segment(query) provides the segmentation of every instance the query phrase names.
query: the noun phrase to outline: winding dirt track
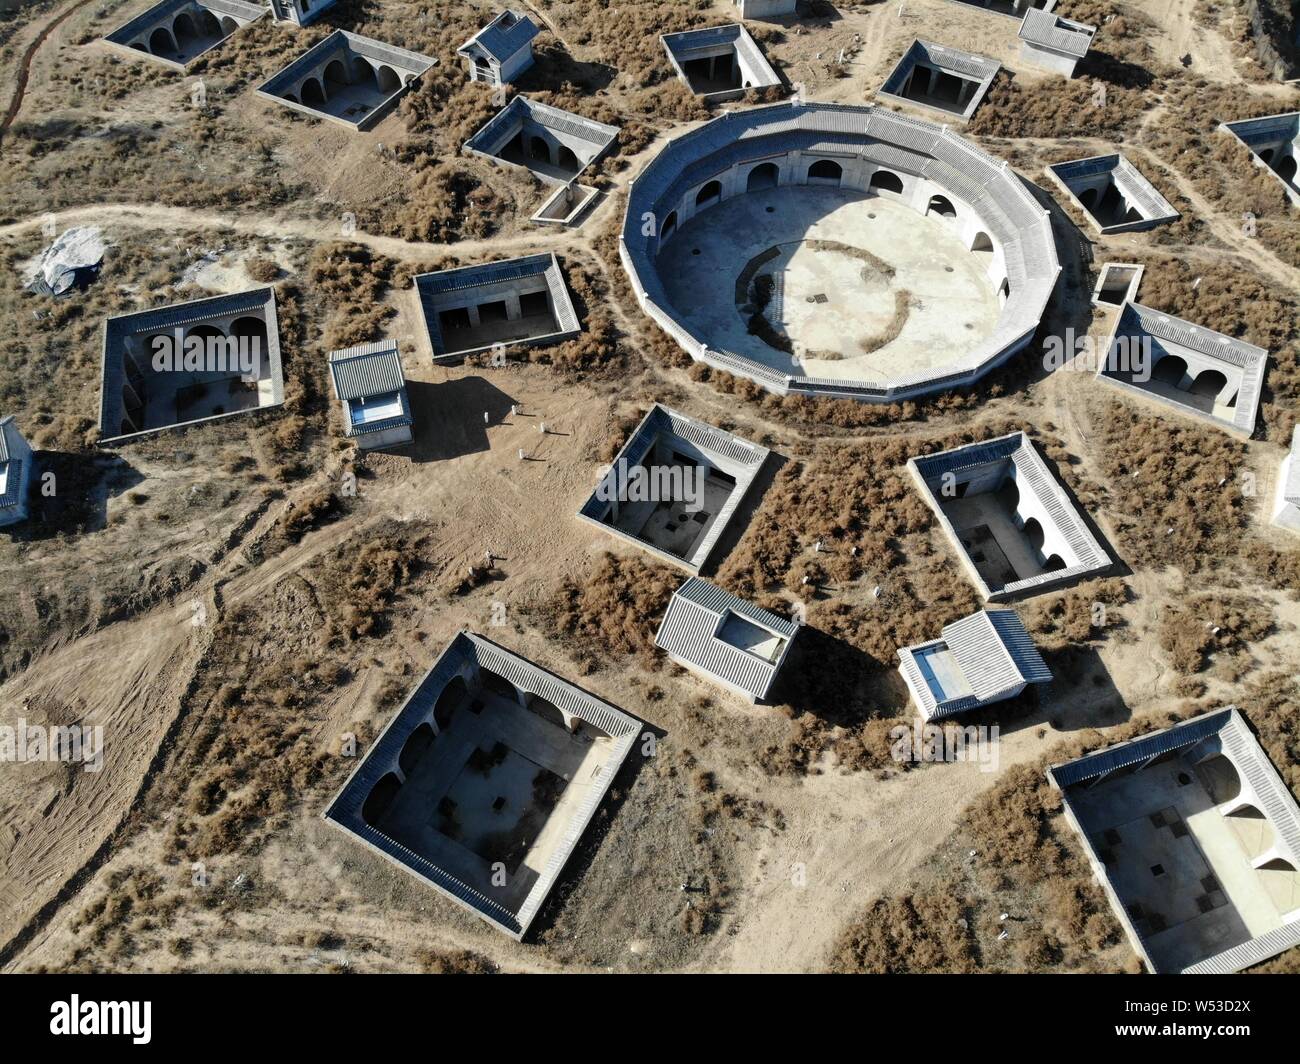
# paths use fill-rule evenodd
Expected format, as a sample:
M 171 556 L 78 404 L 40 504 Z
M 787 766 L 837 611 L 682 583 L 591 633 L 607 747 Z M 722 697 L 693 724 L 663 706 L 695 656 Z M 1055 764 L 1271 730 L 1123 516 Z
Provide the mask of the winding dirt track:
M 0 123 L 0 147 L 3 146 L 4 136 L 17 116 L 25 97 L 32 61 L 37 51 L 55 29 L 75 12 L 88 4 L 91 0 L 78 0 L 50 20 L 26 49 L 21 60 L 14 92 L 9 105 Z

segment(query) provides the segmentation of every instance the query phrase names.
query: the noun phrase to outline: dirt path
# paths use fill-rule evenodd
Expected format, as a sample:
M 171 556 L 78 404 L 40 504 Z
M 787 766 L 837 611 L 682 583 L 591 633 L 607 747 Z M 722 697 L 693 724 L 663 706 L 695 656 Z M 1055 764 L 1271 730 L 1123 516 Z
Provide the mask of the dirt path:
M 32 62 L 36 53 L 57 27 L 78 10 L 88 4 L 91 0 L 77 0 L 73 4 L 54 16 L 44 27 L 23 54 L 18 71 L 14 92 L 7 110 L 0 122 L 0 146 L 2 146 L 5 133 L 9 130 L 24 101 Z

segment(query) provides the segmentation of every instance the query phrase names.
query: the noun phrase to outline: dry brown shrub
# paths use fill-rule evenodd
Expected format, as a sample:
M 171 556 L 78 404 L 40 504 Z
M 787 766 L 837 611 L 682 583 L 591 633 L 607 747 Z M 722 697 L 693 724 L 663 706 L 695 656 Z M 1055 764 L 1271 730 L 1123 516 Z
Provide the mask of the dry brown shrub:
M 426 974 L 475 975 L 496 974 L 498 970 L 495 964 L 487 958 L 473 951 L 462 949 L 452 949 L 446 950 L 427 947 L 420 947 L 415 954 L 415 959 L 421 971 Z
M 576 656 L 585 675 L 609 665 L 611 658 L 634 656 L 650 668 L 655 666 L 657 652 L 652 639 L 672 594 L 683 581 L 677 571 L 633 557 L 625 557 L 604 553 L 581 582 L 566 579 L 553 599 L 536 610 L 537 618 L 550 635 Z
M 832 955 L 831 970 L 842 973 L 967 973 L 977 970 L 976 952 L 969 929 L 962 924 L 967 912 L 957 899 L 943 892 L 925 892 L 877 899 L 843 934 Z
M 1161 620 L 1159 631 L 1160 646 L 1169 655 L 1174 668 L 1184 673 L 1198 673 L 1207 666 L 1211 655 L 1218 656 L 1244 650 L 1249 643 L 1263 638 L 1273 630 L 1273 612 L 1264 602 L 1244 596 L 1217 594 L 1194 596 L 1183 605 L 1167 608 Z

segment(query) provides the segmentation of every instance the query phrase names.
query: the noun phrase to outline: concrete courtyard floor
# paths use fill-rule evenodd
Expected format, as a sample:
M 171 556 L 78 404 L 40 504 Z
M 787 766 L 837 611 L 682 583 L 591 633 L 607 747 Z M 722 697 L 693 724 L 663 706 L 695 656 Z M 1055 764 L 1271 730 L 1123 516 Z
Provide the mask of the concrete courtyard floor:
M 674 308 L 711 348 L 741 354 L 790 375 L 888 382 L 920 371 L 940 371 L 994 331 L 1000 312 L 998 297 L 985 272 L 986 254 L 970 252 L 942 217 L 924 217 L 899 202 L 850 190 L 820 186 L 785 186 L 741 195 L 711 207 L 684 224 L 659 257 L 659 270 Z M 750 259 L 775 246 L 780 254 L 757 271 L 772 274 L 777 286 L 764 315 L 794 343 L 793 356 L 748 333 L 746 320 L 735 300 L 735 282 Z M 914 302 L 897 337 L 873 352 L 863 353 L 859 341 L 883 333 L 895 315 L 895 292 L 911 292 Z M 833 241 L 869 252 L 895 269 L 891 279 L 875 271 L 861 260 L 844 252 L 811 249 L 807 241 Z M 838 358 L 810 357 L 832 351 Z
M 600 786 L 612 752 L 611 739 L 580 732 L 577 736 L 493 693 L 481 689 L 474 695 L 484 703 L 480 714 L 473 713 L 463 704 L 455 713 L 448 729 L 437 737 L 412 771 L 379 827 L 392 838 L 516 913 L 567 833 L 592 788 Z M 491 860 L 475 850 L 491 839 L 521 832 L 525 853 L 503 885 L 495 882 Z M 532 801 L 533 779 L 542 767 L 566 781 L 562 792 L 551 810 L 536 809 Z M 500 742 L 510 751 L 503 762 L 484 773 L 466 765 L 476 748 L 488 754 Z M 451 838 L 440 829 L 445 819 L 437 808 L 444 795 L 453 797 L 459 838 Z M 499 809 L 492 804 L 497 797 L 506 799 Z M 521 823 L 526 820 L 537 822 L 528 828 Z
M 1142 913 L 1158 913 L 1164 918 L 1164 930 L 1146 930 L 1146 945 L 1160 971 L 1176 971 L 1282 925 L 1282 916 L 1228 816 L 1224 817 L 1205 786 L 1203 769 L 1176 758 L 1089 788 L 1072 789 L 1071 802 L 1083 829 L 1099 847 L 1107 847 L 1114 856 L 1106 872 L 1125 906 L 1139 905 Z M 1162 825 L 1152 822 L 1152 814 L 1161 814 Z M 1180 820 L 1187 830 L 1170 828 Z

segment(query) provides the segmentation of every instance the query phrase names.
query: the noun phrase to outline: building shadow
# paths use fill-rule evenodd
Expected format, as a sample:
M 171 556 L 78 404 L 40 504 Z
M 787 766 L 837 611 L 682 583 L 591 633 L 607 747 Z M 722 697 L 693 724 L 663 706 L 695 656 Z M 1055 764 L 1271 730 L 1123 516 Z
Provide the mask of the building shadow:
M 106 527 L 109 500 L 121 495 L 144 481 L 145 477 L 116 452 L 81 452 L 35 451 L 33 455 L 35 469 L 29 496 L 29 514 L 27 520 L 3 531 L 15 540 L 36 542 L 59 536 L 96 532 Z
M 641 721 L 637 740 L 616 774 L 609 788 L 549 892 L 545 901 L 531 923 L 523 941 L 535 942 L 553 927 L 572 894 L 585 877 L 625 803 L 632 793 L 635 783 L 647 761 L 643 753 L 643 736 L 648 732 L 653 735 L 656 744 L 661 744 L 667 733 L 657 726 Z
M 789 706 L 798 714 L 809 713 L 828 725 L 853 728 L 872 718 L 892 718 L 906 707 L 908 696 L 907 688 L 893 662 L 882 661 L 842 640 L 805 624 L 800 630 L 768 701 Z
M 1084 59 L 1080 61 L 1076 68 L 1075 77 L 1087 76 L 1120 87 L 1148 90 L 1155 84 L 1156 77 L 1150 70 L 1137 64 L 1119 59 L 1103 51 L 1090 49 Z
M 788 458 L 771 451 L 763 465 L 755 475 L 744 497 L 700 568 L 700 575 L 714 574 L 718 563 L 734 549 L 748 527 L 764 496 L 773 483 L 778 472 L 788 462 Z
M 547 91 L 560 91 L 570 85 L 579 87 L 589 94 L 607 89 L 617 75 L 617 69 L 607 64 L 577 60 L 567 52 L 561 44 L 556 42 L 534 49 L 534 64 L 516 80 L 515 86 L 520 92 Z
M 1002 734 L 1011 734 L 1025 729 L 1042 727 L 1060 733 L 1112 727 L 1126 722 L 1133 716 L 1123 697 L 1118 690 L 1096 647 L 1084 645 L 1071 645 L 1055 651 L 1043 651 L 1043 656 L 1054 677 L 1050 684 L 1029 686 L 1019 696 L 953 718 L 953 722 L 965 726 L 998 726 Z
M 483 377 L 473 376 L 439 382 L 407 381 L 407 390 L 414 420 L 412 443 L 401 451 L 416 463 L 444 461 L 490 449 L 489 428 L 509 419 L 513 399 Z

